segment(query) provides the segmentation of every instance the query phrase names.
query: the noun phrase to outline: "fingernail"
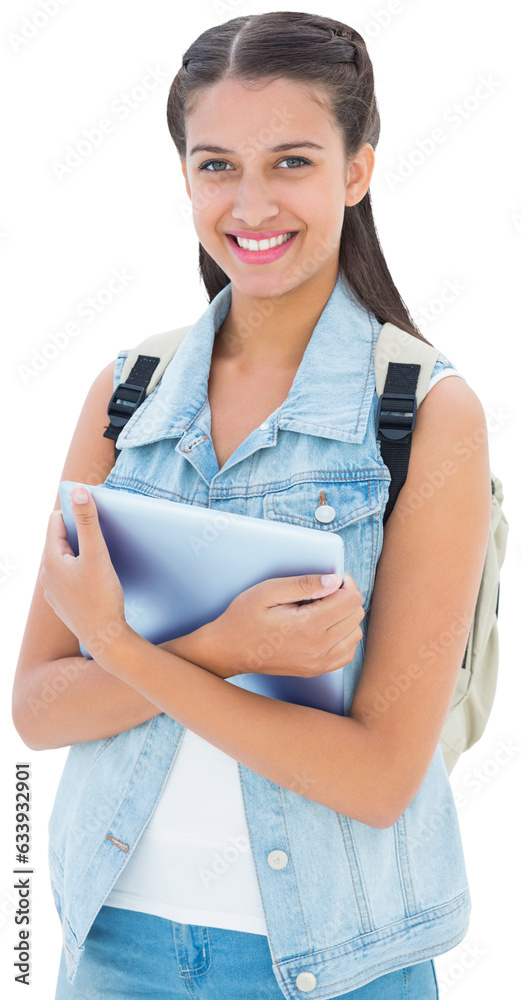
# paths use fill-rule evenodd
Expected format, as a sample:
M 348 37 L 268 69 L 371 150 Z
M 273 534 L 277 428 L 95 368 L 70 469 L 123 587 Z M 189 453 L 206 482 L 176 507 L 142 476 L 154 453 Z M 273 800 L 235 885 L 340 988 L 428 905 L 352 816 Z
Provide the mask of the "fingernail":
M 80 504 L 88 502 L 89 496 L 87 490 L 82 487 L 78 487 L 73 490 L 71 494 L 72 498 L 76 503 Z
M 340 583 L 340 578 L 338 574 L 334 574 L 330 575 L 325 575 L 321 576 L 320 580 L 323 587 L 328 588 L 336 586 Z

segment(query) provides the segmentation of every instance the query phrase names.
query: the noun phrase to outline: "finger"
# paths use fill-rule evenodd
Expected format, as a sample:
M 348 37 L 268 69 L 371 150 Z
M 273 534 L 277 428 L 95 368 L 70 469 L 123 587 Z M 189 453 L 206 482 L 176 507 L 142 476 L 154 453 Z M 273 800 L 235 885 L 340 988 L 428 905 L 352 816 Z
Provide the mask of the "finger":
M 68 555 L 75 557 L 75 553 L 67 540 L 67 531 L 61 510 L 53 510 L 50 516 L 47 530 L 46 545 L 53 548 L 51 550 L 59 556 Z
M 317 599 L 328 595 L 339 589 L 342 579 L 338 574 L 321 575 L 317 574 L 276 578 L 272 578 L 258 585 L 266 590 L 266 606 L 269 607 L 281 604 L 292 604 L 300 601 Z
M 343 588 L 344 592 L 348 594 L 352 598 L 358 602 L 362 603 L 362 597 L 359 589 L 353 577 L 346 573 L 344 573 L 344 581 Z
M 330 642 L 332 647 L 344 637 L 350 634 L 362 622 L 365 617 L 363 606 L 359 606 L 353 610 L 341 619 L 334 622 L 328 627 L 326 627 L 327 637 Z
M 353 642 L 357 645 L 363 637 L 363 631 L 361 625 L 353 620 L 352 628 L 347 627 L 339 638 L 339 641 L 331 644 L 331 646 L 327 651 L 326 655 L 330 663 L 342 666 L 351 661 L 353 653 Z M 330 666 L 330 669 L 336 669 L 336 666 Z
M 67 560 L 76 558 L 74 551 L 67 540 L 67 534 L 61 510 L 52 511 L 48 522 L 45 543 L 41 563 L 41 572 L 55 565 L 57 560 L 63 559 Z
M 97 508 L 93 497 L 84 486 L 74 488 L 71 492 L 71 503 L 77 532 L 79 555 L 87 549 L 94 554 L 99 553 L 107 553 L 107 547 L 100 526 Z

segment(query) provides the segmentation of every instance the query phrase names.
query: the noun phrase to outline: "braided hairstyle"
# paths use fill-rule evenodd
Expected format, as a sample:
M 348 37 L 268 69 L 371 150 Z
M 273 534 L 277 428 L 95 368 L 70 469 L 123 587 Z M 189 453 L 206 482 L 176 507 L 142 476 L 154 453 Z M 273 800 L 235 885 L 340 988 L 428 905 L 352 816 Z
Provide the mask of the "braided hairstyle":
M 335 19 L 309 13 L 283 11 L 237 17 L 203 31 L 183 54 L 182 65 L 171 84 L 167 104 L 168 127 L 180 157 L 186 160 L 186 141 L 185 118 L 190 114 L 200 90 L 225 79 L 235 79 L 248 83 L 277 77 L 316 85 L 328 98 L 328 111 L 341 136 L 348 164 L 365 142 L 376 148 L 380 132 L 380 117 L 374 90 L 373 67 L 363 38 L 356 30 Z M 369 188 L 364 197 L 354 206 L 345 206 L 339 251 L 339 268 L 359 302 L 376 316 L 380 323 L 389 321 L 424 341 L 391 277 L 379 241 L 373 217 Z M 199 242 L 199 268 L 210 302 L 229 281 L 229 277 Z

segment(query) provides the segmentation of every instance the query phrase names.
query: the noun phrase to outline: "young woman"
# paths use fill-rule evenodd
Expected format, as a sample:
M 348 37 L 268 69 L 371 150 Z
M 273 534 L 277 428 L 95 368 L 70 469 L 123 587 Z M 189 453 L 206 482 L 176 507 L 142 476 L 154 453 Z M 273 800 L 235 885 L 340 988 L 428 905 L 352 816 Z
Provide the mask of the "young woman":
M 241 593 L 220 617 L 196 631 L 156 647 L 125 624 L 122 591 L 99 528 L 95 501 L 88 492 L 75 507 L 80 555 L 73 557 L 56 498 L 17 669 L 12 712 L 19 734 L 33 750 L 71 745 L 49 825 L 52 888 L 63 927 L 63 950 L 55 998 L 274 998 L 426 999 L 438 996 L 433 958 L 460 943 L 468 927 L 470 901 L 455 806 L 438 742 L 465 649 L 488 537 L 490 494 L 484 413 L 475 393 L 440 354 L 414 429 L 408 478 L 382 531 L 390 477 L 377 441 L 374 345 L 387 320 L 421 340 L 386 267 L 374 226 L 369 190 L 380 127 L 371 64 L 362 36 L 339 21 L 306 13 L 281 12 L 238 17 L 203 32 L 186 51 L 168 98 L 168 122 L 191 200 L 209 306 L 190 330 L 158 385 L 125 426 L 116 443 L 103 436 L 108 401 L 121 376 L 127 349 L 102 371 L 87 394 L 61 478 L 337 532 L 345 542 L 345 583 L 309 576 L 268 580 Z M 344 716 L 253 694 L 225 681 L 253 664 L 257 672 L 308 677 L 345 667 Z M 97 645 L 93 661 L 82 658 L 79 643 Z M 39 695 L 47 684 L 55 695 L 45 703 Z

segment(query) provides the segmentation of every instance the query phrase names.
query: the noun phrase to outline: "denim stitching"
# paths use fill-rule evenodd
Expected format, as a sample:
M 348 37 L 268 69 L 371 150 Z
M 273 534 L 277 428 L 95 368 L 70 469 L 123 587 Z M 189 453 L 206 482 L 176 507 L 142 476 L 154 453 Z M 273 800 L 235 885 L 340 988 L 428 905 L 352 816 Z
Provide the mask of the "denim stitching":
M 245 805 L 244 788 L 242 773 L 238 761 L 237 765 L 241 787 L 241 791 L 243 802 L 243 809 L 247 825 L 251 852 L 254 863 L 255 872 L 258 888 L 259 895 L 264 915 L 265 922 L 267 930 L 267 935 L 272 953 L 274 949 L 274 943 L 271 938 L 267 916 L 264 904 L 264 899 L 262 895 L 258 874 L 257 865 L 255 862 L 256 854 L 255 856 L 254 842 L 251 833 L 250 823 Z
M 358 431 L 358 427 L 363 406 L 365 405 L 367 388 L 369 379 L 374 366 L 375 336 L 376 331 L 373 325 L 373 318 L 371 315 L 370 320 L 372 335 L 371 349 L 365 383 L 357 421 L 355 431 Z
M 349 834 L 354 857 L 356 864 L 356 868 L 360 884 L 360 889 L 364 902 L 367 913 L 367 917 L 370 928 L 374 931 L 374 922 L 369 904 L 368 897 L 362 870 L 354 836 L 351 819 L 346 817 L 347 822 L 346 824 L 349 829 Z
M 407 847 L 407 841 L 405 827 L 405 816 L 403 812 L 394 825 L 395 835 L 396 852 L 397 860 L 406 908 L 406 914 L 408 917 L 416 915 L 417 911 L 415 898 L 411 880 Z M 412 896 L 412 904 L 414 907 L 414 913 L 411 913 L 411 901 L 410 896 Z M 403 843 L 401 837 L 400 830 L 403 830 Z
M 206 504 L 188 498 L 183 495 L 173 491 L 169 491 L 139 479 L 114 474 L 110 474 L 104 485 L 110 488 L 118 488 L 115 484 L 119 484 L 128 491 L 132 490 L 137 493 L 144 495 L 156 496 L 161 498 L 168 499 L 177 498 L 178 502 L 205 507 Z
M 410 866 L 410 861 L 407 837 L 406 820 L 406 812 L 402 813 L 404 837 L 404 851 L 408 872 L 408 878 L 410 889 L 412 895 L 415 913 L 418 913 L 418 908 L 414 891 L 414 886 Z
M 249 495 L 249 489 L 250 489 L 249 485 L 253 471 L 255 459 L 256 452 L 254 452 L 251 457 L 250 466 L 247 478 L 247 484 L 248 496 L 245 497 L 245 512 L 248 516 L 248 501 L 251 499 Z
M 352 983 L 357 977 L 353 976 L 351 977 L 344 977 L 341 979 L 333 982 L 329 982 L 327 986 L 321 987 L 317 986 L 314 990 L 314 996 L 318 997 L 322 995 L 332 987 L 339 985 L 348 984 Z M 449 950 L 453 943 L 458 943 L 461 939 L 461 934 L 457 934 L 445 941 L 437 943 L 434 947 L 443 951 Z M 422 955 L 431 951 L 433 946 L 405 954 L 394 956 L 396 960 L 402 959 L 406 960 Z M 364 974 L 369 974 L 383 966 L 388 965 L 388 959 L 369 967 Z M 288 982 L 292 982 L 288 977 L 292 974 L 285 969 L 282 969 L 282 975 L 288 978 Z M 310 957 L 313 958 L 321 953 L 314 952 Z M 390 971 L 402 971 L 394 969 Z M 438 950 L 436 954 L 441 953 Z
M 317 523 L 315 517 L 296 514 L 278 514 L 275 505 L 275 495 L 266 494 L 265 498 L 266 502 L 266 511 L 271 511 L 273 515 L 270 519 L 276 520 L 280 519 L 294 523 L 304 524 L 304 526 L 311 525 L 323 531 L 334 531 L 351 523 L 362 518 L 364 513 L 368 514 L 372 512 L 369 507 L 370 500 L 367 501 L 354 508 L 342 517 L 338 517 L 326 524 Z
M 352 864 L 347 847 L 343 824 L 339 814 L 337 813 L 339 823 L 344 844 L 344 848 L 349 867 L 353 892 L 355 899 L 361 926 L 365 932 L 365 923 L 361 912 L 359 900 L 354 880 Z M 349 823 L 348 817 L 345 817 L 347 826 Z
M 376 568 L 376 557 L 378 533 L 378 526 L 381 520 L 379 516 L 376 525 L 376 534 L 375 531 L 375 517 L 374 513 L 370 513 L 369 520 L 371 532 L 371 552 L 369 570 L 369 575 L 366 601 L 368 602 L 367 607 L 363 607 L 366 612 L 371 599 L 369 595 L 372 595 L 374 584 Z M 369 486 L 369 494 L 370 492 L 370 484 Z
M 292 487 L 301 483 L 310 483 L 323 481 L 337 483 L 337 484 L 364 481 L 368 479 L 384 482 L 390 480 L 390 476 L 387 472 L 387 467 L 383 465 L 377 468 L 345 471 L 315 470 L 302 473 L 289 479 L 258 483 L 252 486 L 244 484 L 235 484 L 224 486 L 213 483 L 210 488 L 213 497 L 217 499 L 231 499 L 239 497 L 262 497 L 268 492 L 278 492 Z M 126 477 L 113 476 L 117 480 L 125 481 Z M 140 480 L 129 480 L 133 482 L 140 482 Z
M 297 872 L 293 862 L 293 858 L 290 850 L 290 856 L 296 888 L 302 919 L 304 925 L 307 943 L 308 953 L 311 953 L 308 927 L 306 921 L 305 913 L 302 904 L 298 883 Z M 279 784 L 277 787 L 282 811 L 284 824 L 288 846 L 290 843 L 290 839 L 288 831 L 282 790 L 281 786 Z
M 393 826 L 394 841 L 396 865 L 399 877 L 399 881 L 402 894 L 402 899 L 405 918 L 410 918 L 408 903 L 405 888 L 400 858 L 399 845 L 399 836 L 397 824 L 398 820 Z
M 183 969 L 181 965 L 179 967 L 181 974 L 185 972 L 188 973 L 188 979 L 193 975 L 201 976 L 207 973 L 211 964 L 211 959 L 210 950 L 208 946 L 208 952 L 210 956 L 210 961 L 207 966 L 205 943 L 205 937 L 208 944 L 208 930 L 205 926 L 197 925 L 181 925 L 183 928 L 197 926 L 201 926 L 201 934 L 203 941 L 202 945 L 203 949 L 203 957 L 204 959 L 200 966 L 193 969 L 189 968 L 188 959 L 186 948 L 184 941 L 184 937 L 182 938 L 184 955 L 185 956 L 186 968 Z M 193 935 L 193 931 L 189 932 Z
M 157 726 L 159 716 L 155 716 L 153 720 L 143 744 L 141 752 L 136 759 L 132 773 L 128 780 L 127 789 L 135 773 L 136 768 L 139 762 L 147 744 L 154 730 Z M 81 886 L 92 864 L 92 858 L 86 868 L 79 886 Z M 174 747 L 170 761 L 172 760 L 184 731 L 183 729 Z M 118 876 L 122 869 L 120 867 L 109 887 L 109 891 L 111 890 L 116 881 Z M 90 918 L 89 929 L 96 915 L 98 911 L 94 911 L 92 918 Z M 142 830 L 148 820 L 148 815 L 144 820 Z M 156 796 L 156 803 L 160 792 L 158 790 L 158 796 Z

